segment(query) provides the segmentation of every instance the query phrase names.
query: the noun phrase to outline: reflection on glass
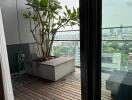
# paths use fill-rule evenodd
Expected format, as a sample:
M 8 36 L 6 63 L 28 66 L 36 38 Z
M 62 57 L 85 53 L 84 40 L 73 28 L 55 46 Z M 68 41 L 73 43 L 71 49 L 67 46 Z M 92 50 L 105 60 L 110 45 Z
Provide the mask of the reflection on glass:
M 103 29 L 102 32 L 102 39 L 105 40 L 132 40 L 132 27 L 128 27 L 124 28 L 122 26 L 119 28 L 115 28 Z
M 102 5 L 102 28 L 103 26 L 102 33 L 102 69 L 101 67 L 102 72 L 101 74 L 102 76 L 101 81 L 102 85 L 101 92 L 101 100 L 132 100 L 132 12 L 131 14 L 132 6 L 132 0 L 103 0 Z
M 102 32 L 103 32 L 102 35 L 103 40 L 102 41 L 102 78 L 102 91 L 101 100 L 132 100 L 132 31 L 131 33 L 132 28 L 117 28 L 111 29 L 112 28 L 108 29 L 103 29 Z

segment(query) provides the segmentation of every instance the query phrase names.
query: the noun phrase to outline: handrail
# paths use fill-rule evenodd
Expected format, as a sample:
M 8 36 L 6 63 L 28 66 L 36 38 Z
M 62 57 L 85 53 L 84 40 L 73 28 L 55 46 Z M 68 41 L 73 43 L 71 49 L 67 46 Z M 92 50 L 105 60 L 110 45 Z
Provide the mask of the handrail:
M 125 28 L 132 28 L 132 26 L 120 26 L 118 27 L 104 27 L 101 29 L 111 29 L 122 28 L 120 29 Z M 56 31 L 58 32 L 62 32 L 75 31 L 79 31 L 79 29 L 76 29 L 72 30 L 66 30 Z

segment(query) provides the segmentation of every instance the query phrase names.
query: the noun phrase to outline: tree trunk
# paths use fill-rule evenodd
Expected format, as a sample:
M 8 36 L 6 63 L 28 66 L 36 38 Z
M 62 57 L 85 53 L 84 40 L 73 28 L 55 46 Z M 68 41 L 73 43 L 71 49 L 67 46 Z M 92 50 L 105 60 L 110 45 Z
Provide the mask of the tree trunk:
M 39 45 L 41 46 L 42 58 L 45 59 L 46 57 L 45 56 L 44 47 L 43 49 L 43 44 Z
M 53 41 L 51 41 L 48 52 L 48 56 L 50 56 L 53 44 Z

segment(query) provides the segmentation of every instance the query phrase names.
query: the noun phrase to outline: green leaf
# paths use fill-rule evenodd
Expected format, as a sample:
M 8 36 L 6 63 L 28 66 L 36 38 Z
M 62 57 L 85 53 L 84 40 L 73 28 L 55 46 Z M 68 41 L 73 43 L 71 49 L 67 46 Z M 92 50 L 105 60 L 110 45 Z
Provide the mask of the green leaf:
M 68 10 L 68 8 L 65 4 L 65 9 Z
M 31 9 L 31 7 L 26 8 L 29 9 Z
M 35 16 L 31 18 L 35 21 L 36 21 L 39 19 Z
M 32 0 L 31 3 L 33 7 L 38 8 L 39 6 L 39 0 Z
M 76 10 L 73 6 L 73 10 L 76 15 Z
M 62 21 L 61 22 L 63 23 L 67 21 L 68 20 L 64 18 L 60 20 Z
M 61 16 L 59 16 L 59 20 L 61 20 Z
M 51 11 L 54 11 L 58 9 L 57 6 L 53 6 L 52 8 L 51 6 Z
M 56 25 L 57 24 L 52 24 L 52 27 L 55 27 Z
M 46 16 L 47 12 L 43 12 L 43 16 Z
M 76 14 L 73 12 L 74 13 L 70 13 L 70 15 L 71 19 L 75 19 L 76 18 Z
M 49 33 L 49 28 L 48 27 L 45 29 L 47 33 L 48 31 Z
M 40 6 L 43 7 L 47 7 L 48 5 L 48 0 L 41 0 L 40 2 Z
M 71 10 L 69 8 L 67 11 L 68 14 L 71 14 Z
M 58 15 L 58 12 L 56 11 L 52 12 L 57 15 Z
M 77 8 L 77 14 L 79 17 L 79 8 Z
M 53 34 L 57 32 L 57 31 L 56 27 L 55 29 L 52 29 L 51 31 Z
M 29 11 L 28 15 L 31 16 L 31 12 Z
M 24 18 L 30 18 L 29 15 L 24 13 L 24 15 L 23 13 Z
M 72 22 L 74 21 L 70 22 L 70 23 L 72 26 L 77 24 L 75 23 L 77 22 Z
M 67 16 L 66 12 L 63 12 L 65 16 Z

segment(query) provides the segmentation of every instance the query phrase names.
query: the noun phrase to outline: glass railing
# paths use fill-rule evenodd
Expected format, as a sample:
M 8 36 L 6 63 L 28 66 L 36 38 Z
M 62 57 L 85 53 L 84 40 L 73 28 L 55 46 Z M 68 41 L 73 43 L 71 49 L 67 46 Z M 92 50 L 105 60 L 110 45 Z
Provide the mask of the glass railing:
M 53 55 L 58 56 L 71 56 L 75 58 L 75 64 L 76 66 L 80 66 L 80 42 L 78 41 L 54 41 L 53 47 L 52 51 Z
M 53 44 L 52 53 L 52 55 L 57 56 L 71 56 L 75 58 L 75 66 L 78 66 L 79 68 L 80 64 L 80 40 L 79 31 L 77 30 L 72 30 L 70 31 L 61 31 L 57 33 L 55 40 Z
M 132 27 L 130 26 L 126 26 L 128 27 L 119 27 L 103 28 L 102 31 L 102 63 L 101 70 L 102 68 L 101 79 L 101 100 L 131 100 L 131 93 L 129 90 L 130 85 L 128 84 L 131 84 L 132 68 Z
M 129 69 L 130 64 L 129 59 L 131 55 L 132 51 L 132 27 L 130 26 L 126 27 L 120 27 L 104 28 L 102 30 L 102 70 L 107 71 L 119 70 L 126 71 Z
M 121 70 L 125 70 L 125 71 L 129 69 L 130 63 L 130 59 L 129 59 L 131 55 L 132 51 L 132 27 L 130 26 L 128 27 L 116 27 L 106 28 L 102 28 L 102 70 L 105 71 Z M 80 66 L 80 39 L 79 30 L 69 30 L 67 31 L 59 31 L 56 35 L 56 37 L 54 41 L 52 51 L 52 55 L 57 56 L 71 56 L 75 58 L 75 64 L 76 66 Z
M 132 26 L 128 26 L 126 27 L 118 27 L 104 28 L 102 30 L 102 40 L 132 40 Z
M 126 26 L 128 27 L 118 27 L 102 28 L 102 70 L 105 71 L 122 70 L 128 70 L 130 65 L 129 62 L 129 56 L 131 56 L 132 50 L 132 27 L 130 26 Z M 73 30 L 71 31 L 61 31 L 57 33 L 54 43 L 53 48 L 53 55 L 58 56 L 65 56 L 67 55 L 75 57 L 75 65 L 80 66 L 80 40 L 79 31 L 77 30 Z

